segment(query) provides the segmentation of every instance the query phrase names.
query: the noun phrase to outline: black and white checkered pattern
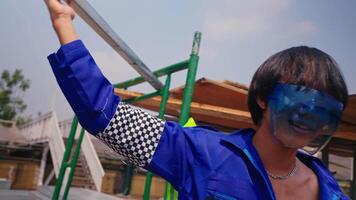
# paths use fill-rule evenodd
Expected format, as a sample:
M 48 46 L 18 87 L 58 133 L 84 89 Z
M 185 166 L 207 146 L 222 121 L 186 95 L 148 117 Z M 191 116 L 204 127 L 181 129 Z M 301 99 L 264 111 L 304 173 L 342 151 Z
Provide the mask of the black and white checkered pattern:
M 116 112 L 109 124 L 104 131 L 98 134 L 97 137 L 116 152 L 125 158 L 129 162 L 137 166 L 142 167 L 146 166 L 151 160 L 160 138 L 163 131 L 165 122 L 158 118 L 152 116 L 142 110 L 133 108 L 126 104 L 120 103 L 117 108 Z

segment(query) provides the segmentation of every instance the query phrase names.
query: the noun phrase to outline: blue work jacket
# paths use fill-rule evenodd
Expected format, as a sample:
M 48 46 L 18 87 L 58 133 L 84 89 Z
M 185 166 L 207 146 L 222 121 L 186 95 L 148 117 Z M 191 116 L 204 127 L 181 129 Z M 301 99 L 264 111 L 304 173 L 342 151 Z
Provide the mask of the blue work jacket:
M 142 167 L 168 180 L 179 192 L 179 199 L 190 199 L 194 200 L 207 199 L 220 199 L 227 200 L 238 199 L 255 200 L 259 199 L 266 200 L 272 200 L 276 199 L 270 180 L 255 148 L 252 143 L 252 139 L 255 132 L 253 129 L 242 129 L 228 135 L 212 128 L 203 126 L 184 128 L 175 122 L 162 122 L 162 129 L 157 125 L 157 130 L 162 130 L 158 135 L 156 144 L 152 146 L 152 154 L 148 153 L 140 158 L 146 159 Z M 78 118 L 80 123 L 87 131 L 96 136 L 99 135 L 116 121 L 112 119 L 120 112 L 116 110 L 120 102 L 120 98 L 114 94 L 113 87 L 100 71 L 89 52 L 81 41 L 77 40 L 61 47 L 58 52 L 48 56 L 52 69 L 61 89 Z M 333 176 L 318 158 L 298 152 L 297 157 L 316 174 L 319 182 L 321 200 L 349 199 L 342 192 Z M 103 141 L 111 147 L 117 147 L 113 143 L 114 139 Z M 106 135 L 106 139 L 111 136 L 117 129 Z M 124 141 L 129 141 L 124 137 Z M 120 137 L 116 134 L 115 138 Z

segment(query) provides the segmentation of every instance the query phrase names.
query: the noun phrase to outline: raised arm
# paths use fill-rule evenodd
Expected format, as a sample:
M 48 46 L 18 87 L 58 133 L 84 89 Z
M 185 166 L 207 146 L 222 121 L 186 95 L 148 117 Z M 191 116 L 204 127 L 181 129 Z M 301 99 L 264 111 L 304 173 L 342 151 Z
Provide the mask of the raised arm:
M 58 0 L 45 0 L 49 12 L 53 27 L 61 44 L 61 48 L 57 52 L 50 55 L 48 57 L 57 81 L 62 91 L 78 118 L 82 126 L 91 134 L 96 135 L 107 127 L 115 112 L 120 98 L 114 94 L 114 89 L 110 82 L 106 79 L 96 64 L 89 52 L 81 41 L 76 33 L 72 22 L 74 18 L 75 14 L 72 8 L 67 4 Z
M 46 0 L 53 26 L 61 43 L 61 47 L 57 52 L 50 55 L 48 57 L 50 63 L 57 81 L 64 95 L 77 116 L 80 123 L 87 131 L 97 137 L 116 152 L 124 157 L 128 161 L 138 166 L 150 170 L 168 180 L 177 188 L 183 185 L 183 181 L 190 180 L 190 174 L 192 171 L 187 169 L 194 161 L 193 157 L 199 154 L 191 152 L 197 142 L 198 135 L 206 135 L 201 129 L 197 130 L 189 129 L 184 129 L 175 122 L 167 122 L 150 115 L 142 110 L 133 108 L 129 105 L 120 102 L 120 98 L 114 94 L 114 88 L 102 73 L 91 55 L 75 32 L 72 23 L 74 12 L 68 5 L 60 3 L 58 0 Z M 197 132 L 200 134 L 194 134 L 191 132 Z
M 75 15 L 74 11 L 70 6 L 65 3 L 58 0 L 44 0 L 46 4 L 49 11 L 52 23 L 52 25 L 57 34 L 59 40 L 62 46 L 63 45 L 69 43 L 78 39 L 79 38 L 75 31 L 74 26 L 73 28 L 72 19 L 73 21 Z

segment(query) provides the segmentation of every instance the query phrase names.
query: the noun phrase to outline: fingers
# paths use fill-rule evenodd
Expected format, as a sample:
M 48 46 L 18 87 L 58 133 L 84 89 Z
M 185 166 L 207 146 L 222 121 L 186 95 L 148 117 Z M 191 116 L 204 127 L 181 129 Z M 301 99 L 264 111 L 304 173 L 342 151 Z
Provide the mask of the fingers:
M 62 5 L 61 1 L 59 0 L 44 0 L 44 1 L 46 4 L 48 8 L 55 8 Z
M 44 2 L 48 5 L 50 5 L 54 3 L 54 5 L 57 1 L 59 4 L 58 0 L 44 0 Z

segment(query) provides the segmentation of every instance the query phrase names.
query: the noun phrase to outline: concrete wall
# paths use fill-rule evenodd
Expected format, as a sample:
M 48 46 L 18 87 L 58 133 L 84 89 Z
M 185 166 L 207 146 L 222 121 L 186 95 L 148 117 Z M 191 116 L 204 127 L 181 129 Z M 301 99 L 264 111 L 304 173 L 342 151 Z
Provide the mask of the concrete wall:
M 12 181 L 11 188 L 12 189 L 16 189 L 33 190 L 37 189 L 37 185 L 39 170 L 39 164 L 38 162 L 30 161 L 24 161 L 4 160 L 0 160 L 0 178 L 3 178 L 8 179 Z

